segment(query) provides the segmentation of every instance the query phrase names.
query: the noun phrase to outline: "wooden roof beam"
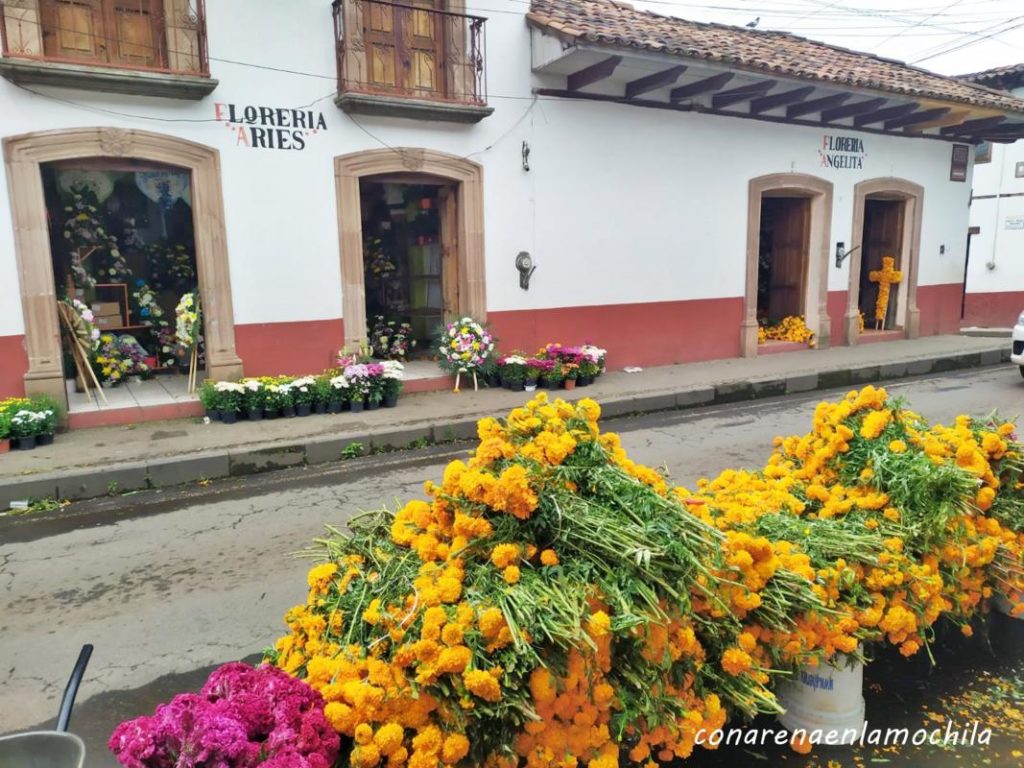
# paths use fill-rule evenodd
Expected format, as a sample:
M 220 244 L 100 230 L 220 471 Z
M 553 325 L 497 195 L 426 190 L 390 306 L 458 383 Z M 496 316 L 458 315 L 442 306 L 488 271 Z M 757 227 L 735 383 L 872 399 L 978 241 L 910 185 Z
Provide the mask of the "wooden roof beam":
M 874 98 L 822 111 L 820 119 L 824 122 L 832 122 L 841 119 L 877 110 L 886 104 L 889 99 L 883 98 Z
M 717 93 L 712 98 L 712 108 L 718 110 L 736 103 L 753 99 L 764 95 L 777 84 L 777 80 L 763 80 L 754 83 L 741 86 Z
M 788 107 L 786 113 L 786 118 L 795 118 L 809 113 L 818 112 L 842 105 L 853 95 L 849 93 L 840 93 L 824 97 L 798 103 Z
M 765 96 L 753 99 L 750 103 L 750 109 L 751 113 L 756 114 L 797 102 L 804 102 L 810 94 L 814 92 L 816 86 L 807 86 L 772 95 Z
M 881 109 L 855 116 L 853 121 L 855 126 L 862 126 L 877 123 L 907 115 L 914 112 L 920 106 L 918 102 L 910 103 Z
M 998 126 L 1007 120 L 1006 116 L 1002 115 L 999 115 L 990 117 L 965 121 L 957 125 L 952 125 L 941 128 L 940 133 L 944 135 L 968 135 L 979 131 L 983 131 Z
M 670 93 L 670 101 L 677 101 L 710 92 L 718 91 L 734 77 L 734 73 L 730 72 L 725 72 L 675 88 Z
M 898 128 L 914 126 L 921 123 L 925 123 L 945 115 L 952 109 L 948 107 L 942 107 L 925 110 L 894 119 L 888 120 L 884 123 L 884 128 L 887 130 Z
M 572 92 L 610 77 L 624 57 L 616 55 L 609 57 L 576 72 L 569 74 L 567 78 L 567 89 Z
M 677 80 L 687 69 L 687 65 L 678 65 L 626 83 L 625 92 L 626 98 L 633 98 L 656 89 L 674 84 Z

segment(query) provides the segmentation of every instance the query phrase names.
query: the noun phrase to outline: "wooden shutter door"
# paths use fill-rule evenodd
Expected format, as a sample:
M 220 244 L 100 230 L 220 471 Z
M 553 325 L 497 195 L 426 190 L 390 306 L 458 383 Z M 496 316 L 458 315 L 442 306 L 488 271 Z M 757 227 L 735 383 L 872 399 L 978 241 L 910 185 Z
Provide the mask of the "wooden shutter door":
M 405 31 L 406 47 L 406 81 L 405 86 L 407 90 L 425 95 L 440 96 L 444 94 L 444 30 L 443 15 L 429 11 L 441 9 L 442 0 L 412 0 L 411 4 L 425 10 L 410 10 L 410 21 Z
M 118 65 L 151 68 L 165 68 L 166 63 L 161 4 L 158 0 L 106 0 L 108 27 L 110 31 L 110 62 Z
M 106 61 L 106 33 L 101 0 L 41 0 L 40 9 L 43 21 L 44 53 L 47 57 L 66 59 L 83 59 L 97 61 Z
M 902 269 L 903 217 L 904 203 L 899 200 L 865 200 L 860 287 L 860 309 L 864 314 L 867 327 L 874 327 L 874 315 L 879 285 L 869 280 L 869 272 L 882 269 L 882 257 L 890 256 L 894 257 L 894 269 Z M 889 304 L 885 327 L 892 327 L 895 316 L 899 283 L 891 286 Z
M 375 2 L 369 2 L 364 12 L 363 36 L 366 53 L 366 69 L 368 82 L 357 85 L 390 91 L 398 85 L 398 59 L 396 22 L 402 9 Z
M 774 323 L 787 316 L 802 316 L 804 312 L 804 302 L 805 272 L 809 218 L 809 200 L 801 198 L 782 198 L 771 201 L 775 219 L 772 235 L 772 266 L 768 312 L 770 321 Z

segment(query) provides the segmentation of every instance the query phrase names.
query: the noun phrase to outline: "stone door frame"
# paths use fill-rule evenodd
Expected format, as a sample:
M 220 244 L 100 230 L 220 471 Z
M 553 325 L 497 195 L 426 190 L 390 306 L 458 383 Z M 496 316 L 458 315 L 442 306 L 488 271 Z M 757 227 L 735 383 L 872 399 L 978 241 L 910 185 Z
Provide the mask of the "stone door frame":
M 902 242 L 899 269 L 904 272 L 904 279 L 901 285 L 906 296 L 903 323 L 904 337 L 911 339 L 919 337 L 920 311 L 917 305 L 917 290 L 920 256 L 920 245 L 922 225 L 924 190 L 923 186 L 899 177 L 881 177 L 858 182 L 854 188 L 854 201 L 851 247 L 849 282 L 846 313 L 844 317 L 844 329 L 847 344 L 856 345 L 860 338 L 859 321 L 859 298 L 865 204 L 867 197 L 884 195 L 886 199 L 901 200 L 904 204 Z
M 748 183 L 748 203 L 744 316 L 741 326 L 741 355 L 745 357 L 756 356 L 758 352 L 757 295 L 759 259 L 761 205 L 764 195 L 810 198 L 810 216 L 804 302 L 806 324 L 816 334 L 818 348 L 827 348 L 830 343 L 830 321 L 827 309 L 827 302 L 833 191 L 832 182 L 804 173 L 779 173 L 753 178 Z
M 339 244 L 342 286 L 344 342 L 347 349 L 357 349 L 365 345 L 367 333 L 362 230 L 359 183 L 362 178 L 386 174 L 422 176 L 425 183 L 449 183 L 455 189 L 457 209 L 455 235 L 451 240 L 456 252 L 457 300 L 453 310 L 458 315 L 472 317 L 481 322 L 486 321 L 483 197 L 483 169 L 481 165 L 461 157 L 434 150 L 414 148 L 395 148 L 359 152 L 336 156 L 334 160 L 339 228 Z
M 44 163 L 91 158 L 129 158 L 179 167 L 191 171 L 193 218 L 198 282 L 202 298 L 208 377 L 214 379 L 234 379 L 242 376 L 242 363 L 236 352 L 232 300 L 219 155 L 216 149 L 175 137 L 133 129 L 96 127 L 42 131 L 8 137 L 2 141 L 14 229 L 15 251 L 23 309 L 28 369 L 24 379 L 26 394 L 47 394 L 66 405 L 61 339 L 46 206 L 41 171 Z

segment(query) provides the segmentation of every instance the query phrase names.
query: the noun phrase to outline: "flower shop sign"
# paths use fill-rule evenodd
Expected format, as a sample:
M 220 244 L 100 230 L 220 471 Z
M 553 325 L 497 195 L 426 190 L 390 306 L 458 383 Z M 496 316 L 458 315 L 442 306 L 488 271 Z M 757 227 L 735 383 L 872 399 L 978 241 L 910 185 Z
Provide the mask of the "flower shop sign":
M 822 144 L 818 151 L 821 167 L 841 169 L 862 169 L 866 153 L 863 140 L 859 137 L 824 134 L 822 138 Z
M 290 108 L 246 105 L 218 102 L 214 106 L 216 119 L 236 134 L 236 145 L 254 148 L 302 151 L 306 146 L 307 137 L 328 129 L 322 112 Z

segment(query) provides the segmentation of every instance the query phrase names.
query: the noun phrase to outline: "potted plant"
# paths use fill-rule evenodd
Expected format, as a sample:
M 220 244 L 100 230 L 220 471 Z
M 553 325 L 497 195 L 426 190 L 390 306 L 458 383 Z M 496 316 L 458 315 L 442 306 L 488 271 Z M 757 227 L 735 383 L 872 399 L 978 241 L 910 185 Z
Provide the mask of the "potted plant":
M 575 389 L 579 372 L 579 366 L 575 363 L 565 363 L 563 366 L 564 379 L 563 380 L 563 385 L 566 390 L 570 390 Z
M 498 364 L 496 359 L 492 356 L 487 358 L 484 362 L 481 368 L 486 385 L 491 388 L 497 388 L 501 386 L 501 378 Z
M 221 416 L 219 408 L 217 407 L 220 394 L 217 390 L 213 381 L 205 380 L 200 387 L 199 395 L 199 399 L 205 410 L 206 416 L 212 421 L 219 421 Z
M 267 400 L 266 393 L 264 388 L 262 382 L 257 379 L 243 380 L 244 392 L 242 398 L 242 407 L 250 421 L 258 421 L 263 419 Z
M 58 410 L 57 403 L 50 397 L 43 395 L 39 395 L 32 398 L 32 403 L 36 413 L 41 415 L 36 436 L 36 446 L 42 446 L 51 445 L 54 440 Z
M 10 416 L 5 409 L 0 408 L 0 454 L 9 452 L 11 445 L 11 429 Z
M 522 391 L 524 387 L 524 383 L 526 376 L 526 358 L 518 354 L 515 353 L 502 357 L 499 361 L 502 383 L 505 388 L 516 391 Z
M 397 407 L 399 397 L 403 387 L 404 367 L 399 361 L 390 360 L 382 363 L 383 372 L 382 377 L 383 407 L 388 408 Z
M 296 416 L 295 399 L 294 393 L 292 387 L 292 380 L 286 377 L 278 377 L 274 385 L 277 405 L 281 416 L 288 418 Z
M 382 365 L 378 363 L 371 363 L 366 366 L 368 370 L 368 374 L 366 398 L 366 410 L 375 410 L 379 408 L 384 397 L 384 370 Z
M 368 399 L 371 387 L 371 379 L 370 364 L 362 363 L 356 363 L 348 366 L 344 369 L 344 377 L 349 383 L 349 396 L 350 407 L 353 412 L 361 412 Z
M 215 399 L 216 407 L 220 414 L 221 421 L 226 424 L 232 424 L 237 422 L 238 414 L 243 408 L 243 403 L 246 391 L 244 385 L 234 382 L 226 382 L 222 381 L 214 383 Z
M 578 386 L 588 386 L 593 383 L 594 379 L 598 372 L 598 367 L 596 362 L 584 356 L 581 360 L 579 364 Z
M 340 413 L 350 397 L 350 383 L 342 373 L 329 379 L 329 384 L 331 391 L 328 397 L 328 413 Z
M 11 434 L 13 438 L 13 447 L 18 450 L 30 450 L 36 448 L 36 438 L 40 431 L 42 416 L 29 406 L 15 411 L 11 417 Z
M 311 415 L 315 399 L 315 378 L 311 376 L 306 376 L 293 380 L 290 385 L 289 391 L 293 398 L 296 415 L 302 417 Z
M 549 367 L 545 374 L 544 379 L 549 389 L 555 389 L 561 386 L 565 378 L 565 371 L 560 361 L 553 359 L 546 361 L 549 363 Z
M 531 358 L 526 360 L 524 367 L 524 386 L 526 391 L 536 391 L 539 380 L 544 369 L 544 362 L 535 358 Z
M 327 374 L 323 374 L 314 378 L 314 382 L 312 386 L 313 392 L 313 411 L 317 414 L 324 414 L 328 412 L 329 405 L 331 400 L 332 390 L 330 378 Z

